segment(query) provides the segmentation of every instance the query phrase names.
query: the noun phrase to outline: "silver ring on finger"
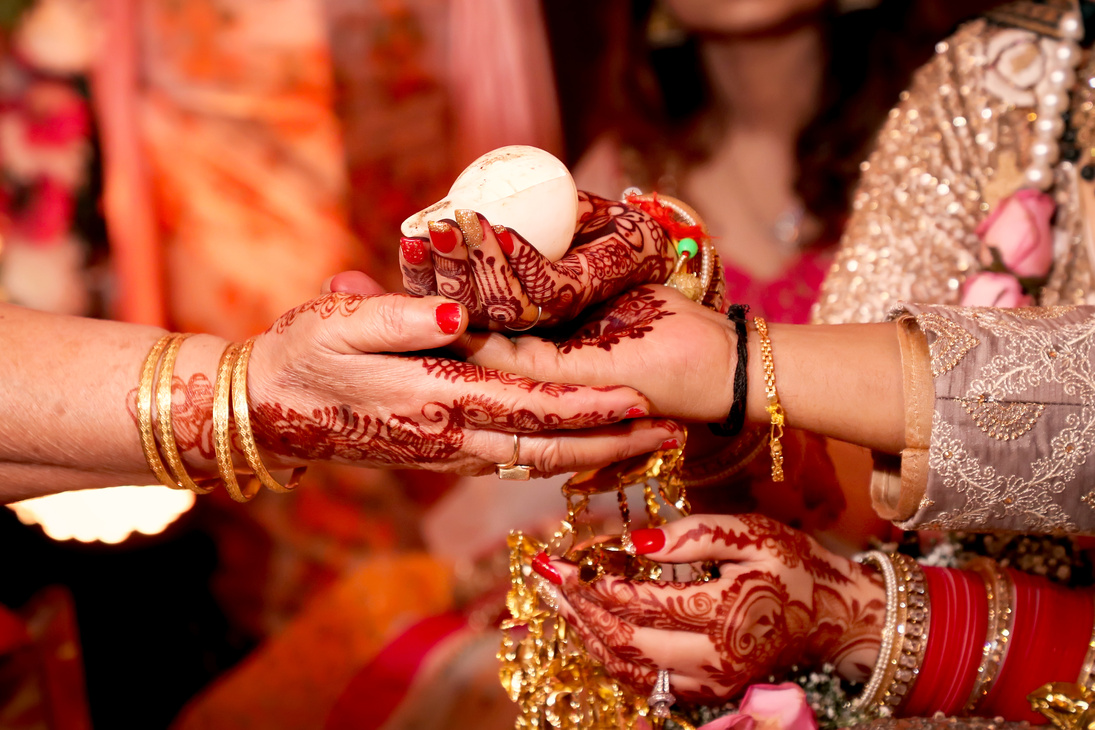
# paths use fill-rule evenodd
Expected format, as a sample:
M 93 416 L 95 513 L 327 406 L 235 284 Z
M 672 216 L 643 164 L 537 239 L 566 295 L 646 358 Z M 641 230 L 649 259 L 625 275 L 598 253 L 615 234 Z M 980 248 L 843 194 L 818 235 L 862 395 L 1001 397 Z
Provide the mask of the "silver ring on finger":
M 496 464 L 496 474 L 500 479 L 505 480 L 528 481 L 531 477 L 532 466 L 518 464 L 520 457 L 520 450 L 519 435 L 514 434 L 514 449 L 512 457 L 509 462 L 502 464 Z
M 650 708 L 653 717 L 663 719 L 670 718 L 670 709 L 677 699 L 670 691 L 670 672 L 666 670 L 659 670 L 653 691 L 647 699 L 647 703 Z
M 522 327 L 512 327 L 508 325 L 504 325 L 506 329 L 513 332 L 522 332 L 530 330 L 537 326 L 542 317 L 542 307 L 537 304 L 537 314 L 535 320 L 529 325 Z

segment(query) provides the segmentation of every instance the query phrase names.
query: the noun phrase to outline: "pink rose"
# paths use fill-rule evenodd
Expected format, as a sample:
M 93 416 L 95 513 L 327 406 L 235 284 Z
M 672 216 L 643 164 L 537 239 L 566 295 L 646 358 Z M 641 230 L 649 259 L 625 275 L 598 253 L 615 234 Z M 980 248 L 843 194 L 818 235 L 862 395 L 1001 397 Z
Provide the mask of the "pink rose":
M 1021 189 L 1001 202 L 992 213 L 978 225 L 976 232 L 986 247 L 996 249 L 1005 268 L 1020 277 L 1043 277 L 1048 274 L 1053 260 L 1053 241 L 1051 221 L 1057 206 L 1052 198 L 1043 192 L 1031 189 Z
M 980 272 L 966 280 L 961 301 L 961 306 L 978 306 L 1008 308 L 1016 308 L 1030 305 L 1032 299 L 1024 293 L 1022 287 L 1017 279 L 1009 274 L 990 272 Z
M 804 690 L 794 683 L 786 682 L 778 685 L 756 684 L 748 687 L 740 705 L 738 713 L 724 716 L 702 726 L 699 730 L 772 730 L 819 730 L 813 711 L 807 703 Z

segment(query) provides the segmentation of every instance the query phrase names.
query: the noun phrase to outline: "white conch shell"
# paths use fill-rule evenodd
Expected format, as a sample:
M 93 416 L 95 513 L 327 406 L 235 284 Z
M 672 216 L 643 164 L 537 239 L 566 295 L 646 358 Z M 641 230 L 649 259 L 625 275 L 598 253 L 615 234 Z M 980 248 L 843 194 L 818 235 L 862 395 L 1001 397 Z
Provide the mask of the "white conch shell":
M 401 226 L 404 237 L 428 237 L 428 222 L 454 218 L 455 210 L 469 209 L 480 213 L 493 225 L 503 225 L 516 231 L 549 260 L 554 261 L 562 257 L 568 249 L 576 227 L 578 199 L 576 185 L 566 166 L 548 152 L 532 146 L 513 145 L 496 149 L 478 158 L 461 173 L 445 198 L 406 219 Z

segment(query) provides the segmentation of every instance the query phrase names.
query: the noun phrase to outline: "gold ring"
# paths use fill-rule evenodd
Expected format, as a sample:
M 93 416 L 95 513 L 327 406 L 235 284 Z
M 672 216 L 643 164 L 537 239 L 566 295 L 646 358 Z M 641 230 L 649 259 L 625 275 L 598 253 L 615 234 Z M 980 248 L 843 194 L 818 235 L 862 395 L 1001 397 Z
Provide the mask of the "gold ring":
M 500 479 L 507 480 L 528 481 L 531 477 L 531 467 L 518 464 L 520 447 L 519 444 L 519 436 L 514 433 L 514 450 L 513 455 L 509 462 L 502 464 L 496 464 L 496 474 Z
M 526 326 L 518 328 L 512 327 L 508 325 L 504 325 L 506 329 L 513 332 L 522 332 L 530 330 L 537 326 L 542 317 L 542 308 L 537 304 L 537 315 L 534 321 L 530 324 Z

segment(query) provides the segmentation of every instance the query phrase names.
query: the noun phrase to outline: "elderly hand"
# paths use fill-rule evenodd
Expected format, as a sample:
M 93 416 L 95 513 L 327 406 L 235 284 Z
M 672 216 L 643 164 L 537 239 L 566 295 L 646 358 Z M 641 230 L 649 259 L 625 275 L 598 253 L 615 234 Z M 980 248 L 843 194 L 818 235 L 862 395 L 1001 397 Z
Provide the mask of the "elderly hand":
M 248 378 L 255 437 L 274 466 L 290 466 L 321 459 L 367 466 L 409 467 L 481 475 L 514 457 L 514 434 L 520 434 L 519 462 L 533 467 L 534 475 L 591 468 L 659 448 L 665 440 L 680 437 L 680 428 L 666 421 L 644 418 L 651 411 L 648 400 L 630 387 L 598 387 L 541 381 L 443 357 L 434 350 L 455 340 L 467 327 L 467 314 L 461 305 L 438 297 L 414 298 L 403 295 L 328 293 L 284 314 L 254 345 Z M 376 291 L 375 284 L 349 276 L 358 290 Z
M 673 263 L 672 243 L 660 225 L 644 212 L 628 204 L 579 193 L 579 224 L 569 252 L 557 262 L 549 262 L 515 231 L 491 224 L 481 217 L 468 224 L 475 230 L 463 230 L 453 221 L 442 221 L 431 227 L 430 241 L 405 237 L 401 242 L 400 259 L 406 291 L 415 296 L 441 295 L 461 303 L 469 310 L 472 328 L 528 329 L 534 326 L 552 326 L 573 319 L 587 307 L 610 298 L 638 284 L 666 281 Z
M 613 674 L 641 693 L 649 693 L 660 668 L 671 671 L 672 693 L 687 700 L 714 702 L 732 698 L 749 684 L 792 667 L 832 663 L 843 677 L 860 682 L 869 675 L 879 648 L 885 609 L 885 591 L 880 578 L 857 564 L 831 554 L 806 535 L 760 515 L 723 516 L 694 515 L 656 529 L 638 530 L 631 534 L 639 553 L 662 563 L 717 562 L 719 577 L 706 583 L 633 582 L 619 577 L 606 577 L 588 586 L 579 580 L 577 567 L 560 560 L 537 561 L 533 567 L 561 589 L 560 614 L 576 627 L 589 651 Z

